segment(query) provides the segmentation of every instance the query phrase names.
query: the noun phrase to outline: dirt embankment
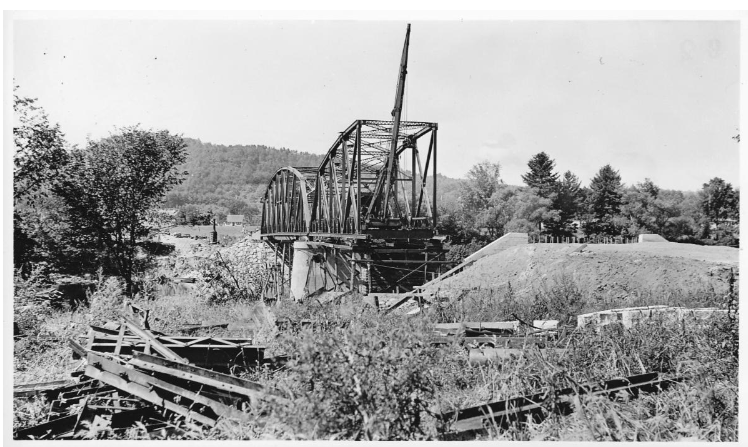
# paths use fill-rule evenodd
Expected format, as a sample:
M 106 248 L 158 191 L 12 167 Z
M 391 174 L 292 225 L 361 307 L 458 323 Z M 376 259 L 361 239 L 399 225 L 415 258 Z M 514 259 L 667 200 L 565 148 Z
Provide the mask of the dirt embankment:
M 624 294 L 635 292 L 654 292 L 677 289 L 697 291 L 702 290 L 713 290 L 718 293 L 727 293 L 731 268 L 734 272 L 736 280 L 738 272 L 738 249 L 726 247 L 713 247 L 671 243 L 666 242 L 617 245 L 539 244 L 517 246 L 479 260 L 473 266 L 433 287 L 445 291 L 478 288 L 489 288 L 502 289 L 510 282 L 513 289 L 519 292 L 531 290 L 545 280 L 557 282 L 564 279 L 573 279 L 577 285 L 588 291 Z

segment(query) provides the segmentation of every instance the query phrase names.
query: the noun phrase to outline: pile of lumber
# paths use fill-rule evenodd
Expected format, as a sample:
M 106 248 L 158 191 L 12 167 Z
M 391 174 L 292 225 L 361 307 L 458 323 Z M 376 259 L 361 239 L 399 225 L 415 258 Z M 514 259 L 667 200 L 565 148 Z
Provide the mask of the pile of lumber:
M 112 438 L 134 427 L 154 438 L 187 438 L 204 427 L 214 427 L 220 419 L 230 424 L 248 420 L 255 410 L 270 402 L 286 404 L 286 400 L 259 384 L 225 373 L 238 368 L 253 368 L 264 364 L 264 347 L 253 345 L 250 339 L 168 336 L 148 329 L 147 314 L 130 305 L 119 323 L 108 323 L 102 327 L 91 327 L 85 343 L 69 339 L 75 357 L 85 359 L 85 370 L 73 372 L 76 380 L 21 385 L 14 387 L 14 398 L 45 398 L 49 406 L 46 422 L 14 431 L 14 439 L 57 439 Z
M 541 350 L 553 349 L 558 339 L 558 320 L 537 320 L 531 325 L 522 326 L 520 321 L 486 322 L 441 323 L 434 326 L 435 336 L 431 344 L 441 345 L 453 343 L 459 343 L 468 350 L 469 364 L 476 365 L 521 355 L 527 349 L 535 347 Z

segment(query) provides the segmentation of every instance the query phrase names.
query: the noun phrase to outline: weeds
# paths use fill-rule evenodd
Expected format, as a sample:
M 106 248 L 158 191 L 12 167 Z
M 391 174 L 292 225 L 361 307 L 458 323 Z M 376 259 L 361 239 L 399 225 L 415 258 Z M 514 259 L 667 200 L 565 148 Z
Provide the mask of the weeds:
M 297 386 L 293 408 L 276 409 L 276 416 L 295 432 L 306 433 L 310 438 L 320 439 L 388 440 L 433 439 L 436 435 L 433 418 L 428 418 L 428 403 L 433 397 L 435 386 L 430 370 L 440 356 L 438 350 L 427 343 L 423 330 L 414 330 L 406 326 L 394 327 L 383 322 L 372 327 L 353 326 L 349 328 L 326 333 L 304 332 L 298 337 L 287 337 L 280 342 L 286 345 L 292 360 L 288 367 L 288 375 Z
M 269 403 L 255 410 L 252 422 L 237 426 L 225 424 L 206 432 L 188 431 L 188 437 L 199 439 L 336 439 L 385 440 L 444 439 L 450 427 L 436 416 L 440 413 L 531 393 L 656 371 L 687 379 L 662 393 L 615 400 L 582 396 L 570 416 L 551 415 L 542 422 L 518 421 L 504 431 L 491 426 L 482 437 L 501 440 L 624 441 L 737 440 L 738 340 L 737 289 L 722 298 L 712 293 L 673 291 L 668 298 L 654 292 L 615 296 L 581 290 L 571 276 L 549 278 L 530 290 L 516 291 L 511 283 L 496 289 L 476 290 L 410 318 L 386 315 L 361 304 L 358 295 L 324 305 L 283 301 L 273 308 L 227 293 L 225 300 L 217 300 L 191 292 L 158 297 L 146 291 L 157 278 L 146 279 L 135 303 L 150 310 L 153 329 L 175 334 L 181 325 L 209 321 L 255 321 L 260 329 L 254 338 L 267 345 L 268 355 L 287 354 L 291 360 L 282 370 L 258 369 L 248 375 L 294 401 L 289 407 Z M 629 329 L 614 324 L 598 329 L 578 329 L 557 345 L 559 352 L 528 349 L 512 359 L 470 367 L 465 349 L 456 343 L 438 348 L 430 344 L 433 322 L 478 321 L 553 319 L 565 321 L 580 313 L 639 304 L 663 304 L 660 299 L 700 306 L 713 303 L 730 311 L 706 320 L 671 321 L 664 319 L 647 320 Z M 90 307 L 72 311 L 23 307 L 44 283 L 42 271 L 17 280 L 15 317 L 27 336 L 15 342 L 15 378 L 18 383 L 60 379 L 75 367 L 63 337 L 82 335 L 86 325 L 116 319 L 124 297 L 121 281 L 100 278 L 97 291 L 89 297 Z M 29 425 L 46 416 L 38 401 L 14 401 L 15 425 Z M 313 323 L 306 329 L 279 333 L 274 322 L 286 319 Z M 131 430 L 125 437 L 144 439 L 143 431 Z M 242 285 L 242 277 L 223 276 L 227 282 Z
M 238 268 L 235 262 L 222 256 L 220 252 L 216 253 L 201 263 L 200 270 L 205 283 L 201 291 L 211 304 L 220 304 L 232 301 L 251 301 L 260 299 L 267 274 L 263 270 Z

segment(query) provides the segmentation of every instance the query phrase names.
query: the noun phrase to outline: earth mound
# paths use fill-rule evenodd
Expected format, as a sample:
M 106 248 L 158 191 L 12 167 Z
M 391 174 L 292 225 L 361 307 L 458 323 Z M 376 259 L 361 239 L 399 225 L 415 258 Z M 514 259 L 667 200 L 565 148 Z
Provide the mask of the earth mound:
M 516 246 L 481 259 L 463 271 L 434 285 L 429 291 L 455 292 L 471 289 L 503 289 L 510 285 L 517 292 L 527 292 L 546 281 L 561 281 L 571 279 L 585 291 L 619 294 L 630 294 L 638 292 L 656 293 L 676 289 L 696 291 L 713 291 L 720 294 L 728 292 L 730 278 L 732 270 L 737 285 L 739 249 L 727 247 L 701 246 L 663 242 L 652 243 L 597 245 L 575 244 L 533 244 Z

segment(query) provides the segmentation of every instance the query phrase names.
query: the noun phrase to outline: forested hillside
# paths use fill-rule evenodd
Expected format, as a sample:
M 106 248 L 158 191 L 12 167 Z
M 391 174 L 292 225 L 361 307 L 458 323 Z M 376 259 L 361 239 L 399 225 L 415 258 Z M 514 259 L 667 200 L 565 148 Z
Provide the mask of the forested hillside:
M 201 142 L 200 140 L 185 138 L 187 145 L 187 161 L 179 168 L 189 173 L 185 181 L 170 192 L 166 197 L 165 207 L 185 209 L 189 213 L 206 213 L 210 211 L 219 218 L 228 214 L 243 214 L 249 217 L 259 214 L 259 201 L 263 191 L 273 173 L 283 166 L 317 166 L 323 156 L 282 148 L 278 149 L 261 145 L 235 145 L 227 146 Z
M 185 181 L 166 195 L 164 208 L 177 208 L 183 212 L 188 223 L 208 223 L 208 211 L 221 222 L 227 214 L 244 214 L 248 222 L 257 223 L 260 211 L 259 201 L 272 175 L 280 168 L 286 166 L 318 166 L 323 156 L 284 148 L 278 149 L 261 145 L 233 145 L 229 146 L 205 143 L 197 139 L 185 138 L 187 155 L 187 160 L 179 169 L 189 172 Z M 439 175 L 438 186 L 439 205 L 452 211 L 457 205 L 460 181 Z M 427 182 L 429 192 L 432 191 L 432 181 L 430 177 Z

